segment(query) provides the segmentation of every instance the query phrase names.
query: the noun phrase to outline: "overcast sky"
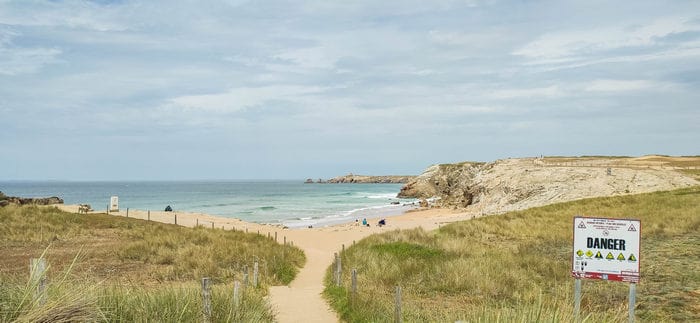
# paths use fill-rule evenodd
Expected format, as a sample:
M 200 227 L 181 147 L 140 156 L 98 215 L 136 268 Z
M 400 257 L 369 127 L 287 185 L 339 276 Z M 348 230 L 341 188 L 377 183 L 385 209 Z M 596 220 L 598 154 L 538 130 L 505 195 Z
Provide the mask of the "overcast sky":
M 546 155 L 700 155 L 700 1 L 326 1 L 76 1 L 0 0 L 0 179 L 71 180 L 281 179 L 326 178 L 351 172 L 359 174 L 420 174 L 429 164 Z

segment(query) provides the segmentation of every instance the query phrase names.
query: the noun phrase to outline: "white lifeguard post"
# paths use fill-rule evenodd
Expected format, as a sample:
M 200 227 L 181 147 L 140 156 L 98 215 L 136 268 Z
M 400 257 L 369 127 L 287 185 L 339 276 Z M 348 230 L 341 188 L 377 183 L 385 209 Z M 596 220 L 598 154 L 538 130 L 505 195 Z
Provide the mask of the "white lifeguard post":
M 109 212 L 117 212 L 119 211 L 118 202 L 118 196 L 111 196 L 110 201 Z

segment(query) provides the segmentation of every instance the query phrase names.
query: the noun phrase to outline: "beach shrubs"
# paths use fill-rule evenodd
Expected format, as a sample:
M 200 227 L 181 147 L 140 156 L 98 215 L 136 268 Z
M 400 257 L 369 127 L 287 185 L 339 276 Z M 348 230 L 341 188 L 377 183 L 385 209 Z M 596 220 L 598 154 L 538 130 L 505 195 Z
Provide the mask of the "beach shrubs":
M 573 280 L 570 275 L 571 261 L 572 217 L 577 215 L 640 219 L 642 223 L 642 279 L 637 288 L 637 317 L 644 321 L 700 321 L 697 310 L 700 306 L 700 254 L 696 251 L 700 242 L 700 186 L 680 190 L 628 196 L 588 199 L 481 218 L 447 225 L 431 232 L 418 229 L 396 231 L 371 236 L 358 242 L 341 254 L 344 274 L 341 287 L 336 287 L 331 268 L 327 270 L 325 295 L 343 318 L 350 322 L 387 322 L 393 320 L 395 286 L 402 286 L 402 316 L 405 321 L 532 322 L 538 321 L 573 322 Z M 626 320 L 628 285 L 617 282 L 584 280 L 581 317 L 588 322 L 613 322 Z M 357 293 L 352 297 L 350 271 L 357 268 Z

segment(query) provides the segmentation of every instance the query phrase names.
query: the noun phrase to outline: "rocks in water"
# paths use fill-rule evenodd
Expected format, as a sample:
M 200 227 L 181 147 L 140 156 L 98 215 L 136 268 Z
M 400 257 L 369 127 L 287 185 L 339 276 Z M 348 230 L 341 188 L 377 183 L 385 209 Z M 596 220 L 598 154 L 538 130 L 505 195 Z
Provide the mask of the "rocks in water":
M 27 198 L 8 196 L 1 192 L 0 193 L 0 207 L 6 206 L 10 204 L 23 205 L 44 205 L 63 204 L 64 200 L 58 197 L 34 198 Z
M 385 184 L 403 184 L 408 182 L 417 176 L 395 175 L 377 176 L 359 175 L 355 175 L 351 173 L 350 174 L 343 176 L 336 177 L 328 180 L 327 183 L 362 183 Z
M 168 212 L 172 212 L 173 210 L 169 204 L 168 206 L 166 206 L 164 211 Z

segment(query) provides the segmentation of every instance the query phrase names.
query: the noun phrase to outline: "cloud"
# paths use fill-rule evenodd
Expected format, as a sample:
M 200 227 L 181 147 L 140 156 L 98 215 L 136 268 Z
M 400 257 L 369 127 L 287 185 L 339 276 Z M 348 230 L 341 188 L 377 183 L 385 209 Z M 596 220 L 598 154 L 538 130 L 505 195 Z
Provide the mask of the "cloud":
M 22 35 L 16 32 L 0 30 L 0 75 L 15 75 L 31 73 L 35 73 L 44 66 L 53 63 L 57 61 L 57 57 L 63 52 L 59 49 L 55 48 L 33 47 L 24 47 L 16 46 L 12 40 Z
M 584 87 L 584 90 L 590 92 L 619 92 L 634 91 L 657 90 L 671 90 L 677 87 L 674 84 L 657 82 L 646 80 L 618 80 L 603 79 L 599 80 L 594 80 Z
M 564 92 L 559 86 L 555 85 L 550 86 L 537 88 L 506 89 L 496 90 L 486 95 L 492 98 L 497 99 L 531 98 L 557 98 L 565 96 Z
M 61 140 L 98 155 L 108 154 L 104 141 L 126 153 L 157 151 L 165 146 L 204 158 L 212 158 L 263 165 L 267 154 L 274 151 L 285 164 L 303 163 L 290 156 L 348 165 L 386 159 L 421 168 L 436 161 L 485 160 L 546 148 L 562 154 L 580 149 L 593 154 L 597 148 L 609 149 L 605 140 L 577 145 L 562 145 L 597 129 L 607 136 L 647 131 L 654 122 L 653 134 L 659 137 L 676 135 L 679 129 L 687 129 L 686 136 L 674 141 L 674 149 L 690 154 L 697 144 L 698 81 L 694 66 L 700 66 L 700 20 L 693 16 L 699 5 L 689 1 L 672 5 L 629 2 L 625 10 L 583 2 L 413 1 L 307 1 L 291 2 L 269 1 L 77 1 L 0 1 L 0 138 L 16 138 L 7 149 L 20 155 L 33 156 L 30 147 L 47 146 Z M 648 141 L 630 138 L 628 151 L 670 153 L 665 146 L 648 145 Z M 33 176 L 32 169 L 19 167 L 10 175 L 1 171 L 16 158 L 0 159 L 0 178 Z M 250 174 L 243 171 L 228 176 L 254 177 L 268 173 Z M 161 172 L 158 176 L 168 179 L 172 174 Z
M 670 52 L 677 56 L 676 50 L 691 50 L 696 55 L 697 42 L 683 40 L 668 44 L 663 40 L 667 37 L 678 34 L 700 31 L 700 22 L 684 16 L 670 16 L 657 19 L 650 23 L 639 25 L 629 24 L 587 29 L 567 30 L 547 33 L 543 35 L 512 52 L 513 55 L 527 59 L 527 64 L 537 65 L 544 64 L 561 64 L 582 61 L 610 61 L 616 59 L 611 57 L 625 57 L 629 59 L 637 57 L 642 60 L 662 56 L 661 54 L 669 50 L 668 45 L 675 49 Z M 622 49 L 633 49 L 637 53 L 632 55 Z M 609 56 L 601 59 L 601 55 Z

